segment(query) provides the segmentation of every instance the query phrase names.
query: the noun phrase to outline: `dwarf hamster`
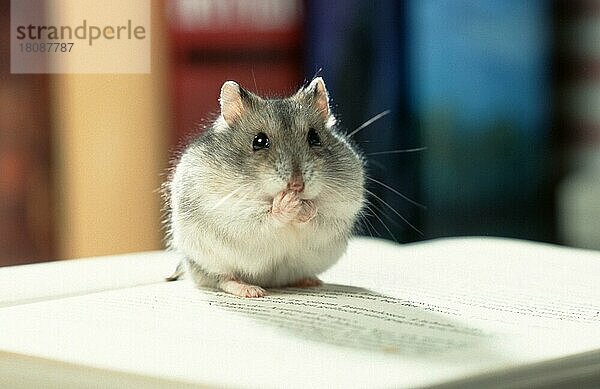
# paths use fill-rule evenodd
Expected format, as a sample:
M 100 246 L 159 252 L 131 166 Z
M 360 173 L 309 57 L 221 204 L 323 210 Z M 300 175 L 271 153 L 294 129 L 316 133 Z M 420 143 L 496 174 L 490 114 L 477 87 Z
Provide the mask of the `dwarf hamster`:
M 220 114 L 214 123 L 189 144 L 182 154 L 165 186 L 169 212 L 167 223 L 169 247 L 181 253 L 185 258 L 172 279 L 184 272 L 200 287 L 213 287 L 241 297 L 262 297 L 266 293 L 264 288 L 288 286 L 317 286 L 321 283 L 317 276 L 336 262 L 344 252 L 365 199 L 364 182 L 364 160 L 345 135 L 336 128 L 336 120 L 331 111 L 328 94 L 323 78 L 317 77 L 291 97 L 280 99 L 264 99 L 242 88 L 234 81 L 225 81 L 220 92 Z

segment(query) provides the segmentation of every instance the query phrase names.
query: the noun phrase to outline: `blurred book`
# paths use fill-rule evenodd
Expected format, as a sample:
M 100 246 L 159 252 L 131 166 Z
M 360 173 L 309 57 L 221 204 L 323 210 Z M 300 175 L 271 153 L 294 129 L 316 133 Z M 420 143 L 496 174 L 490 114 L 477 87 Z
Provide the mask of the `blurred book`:
M 413 56 L 411 66 L 413 77 L 411 83 L 416 111 L 422 126 L 423 145 L 429 147 L 423 158 L 424 203 L 427 207 L 425 229 L 428 237 L 483 234 L 548 241 L 555 240 L 554 181 L 556 174 L 551 146 L 552 102 L 552 15 L 550 2 L 492 1 L 461 0 L 444 2 L 426 0 L 412 3 L 411 16 Z M 461 23 L 448 23 L 458 19 Z
M 54 257 L 52 219 L 50 204 L 51 189 L 50 138 L 47 77 L 43 75 L 10 75 L 10 55 L 0 55 L 0 266 L 21 263 L 34 262 Z M 0 0 L 0 53 L 9 53 L 10 43 L 10 0 Z
M 287 95 L 296 91 L 303 81 L 302 64 L 304 11 L 302 0 L 262 1 L 230 0 L 206 0 L 197 2 L 178 0 L 166 2 L 172 62 L 171 71 L 171 92 L 173 100 L 173 114 L 176 128 L 171 142 L 176 145 L 186 141 L 189 136 L 197 133 L 216 118 L 218 111 L 218 99 L 220 88 L 226 80 L 235 80 L 243 87 L 261 95 Z
M 598 108 L 600 103 L 600 52 L 598 44 L 600 40 L 600 2 L 578 0 L 567 3 L 561 2 L 556 3 L 557 23 L 557 94 L 557 98 L 559 109 L 557 113 L 557 138 L 561 143 L 560 155 L 563 160 L 562 167 L 563 179 L 557 189 L 558 194 L 557 199 L 560 242 L 578 247 L 600 249 L 600 112 Z

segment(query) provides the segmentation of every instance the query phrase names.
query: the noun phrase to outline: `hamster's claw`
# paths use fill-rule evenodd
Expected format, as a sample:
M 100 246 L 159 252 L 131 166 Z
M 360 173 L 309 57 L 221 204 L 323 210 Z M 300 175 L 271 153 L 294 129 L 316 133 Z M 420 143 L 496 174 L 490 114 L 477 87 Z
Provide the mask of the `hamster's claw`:
M 252 298 L 263 297 L 266 295 L 266 291 L 262 288 L 258 286 L 254 285 L 247 284 L 238 280 L 230 279 L 221 282 L 219 286 L 224 291 L 231 294 L 241 297 Z

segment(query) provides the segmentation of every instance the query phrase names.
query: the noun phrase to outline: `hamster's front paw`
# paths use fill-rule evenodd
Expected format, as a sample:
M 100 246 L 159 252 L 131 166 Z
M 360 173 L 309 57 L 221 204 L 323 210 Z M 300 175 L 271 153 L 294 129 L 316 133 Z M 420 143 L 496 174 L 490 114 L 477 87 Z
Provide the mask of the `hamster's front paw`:
M 258 286 L 244 283 L 244 282 L 232 279 L 220 282 L 219 286 L 222 290 L 228 293 L 241 297 L 251 298 L 262 297 L 266 296 L 266 291 L 262 288 Z
M 299 223 L 307 223 L 315 217 L 317 213 L 317 209 L 313 201 L 307 200 L 303 200 L 302 202 L 300 211 L 297 216 L 296 221 Z
M 311 200 L 303 200 L 298 196 L 297 192 L 291 191 L 282 191 L 274 197 L 271 212 L 272 216 L 282 224 L 287 224 L 292 222 L 301 223 L 307 223 L 315 217 L 317 213 L 317 208 Z
M 302 201 L 294 191 L 283 191 L 278 193 L 273 200 L 271 211 L 272 216 L 282 224 L 287 224 L 295 220 L 302 209 Z

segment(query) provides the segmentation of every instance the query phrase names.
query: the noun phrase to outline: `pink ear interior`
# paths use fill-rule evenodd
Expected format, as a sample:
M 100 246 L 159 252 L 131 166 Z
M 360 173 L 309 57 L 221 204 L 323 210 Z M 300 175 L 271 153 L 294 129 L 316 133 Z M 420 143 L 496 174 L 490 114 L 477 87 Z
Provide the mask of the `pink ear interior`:
M 240 118 L 244 111 L 244 107 L 241 96 L 239 85 L 233 81 L 226 81 L 221 88 L 220 99 L 221 113 L 226 123 L 230 125 Z
M 328 119 L 330 115 L 329 104 L 329 100 L 328 93 L 323 80 L 321 77 L 316 77 L 311 83 L 308 88 L 308 90 L 314 90 L 313 95 L 315 106 L 320 114 L 324 120 Z

